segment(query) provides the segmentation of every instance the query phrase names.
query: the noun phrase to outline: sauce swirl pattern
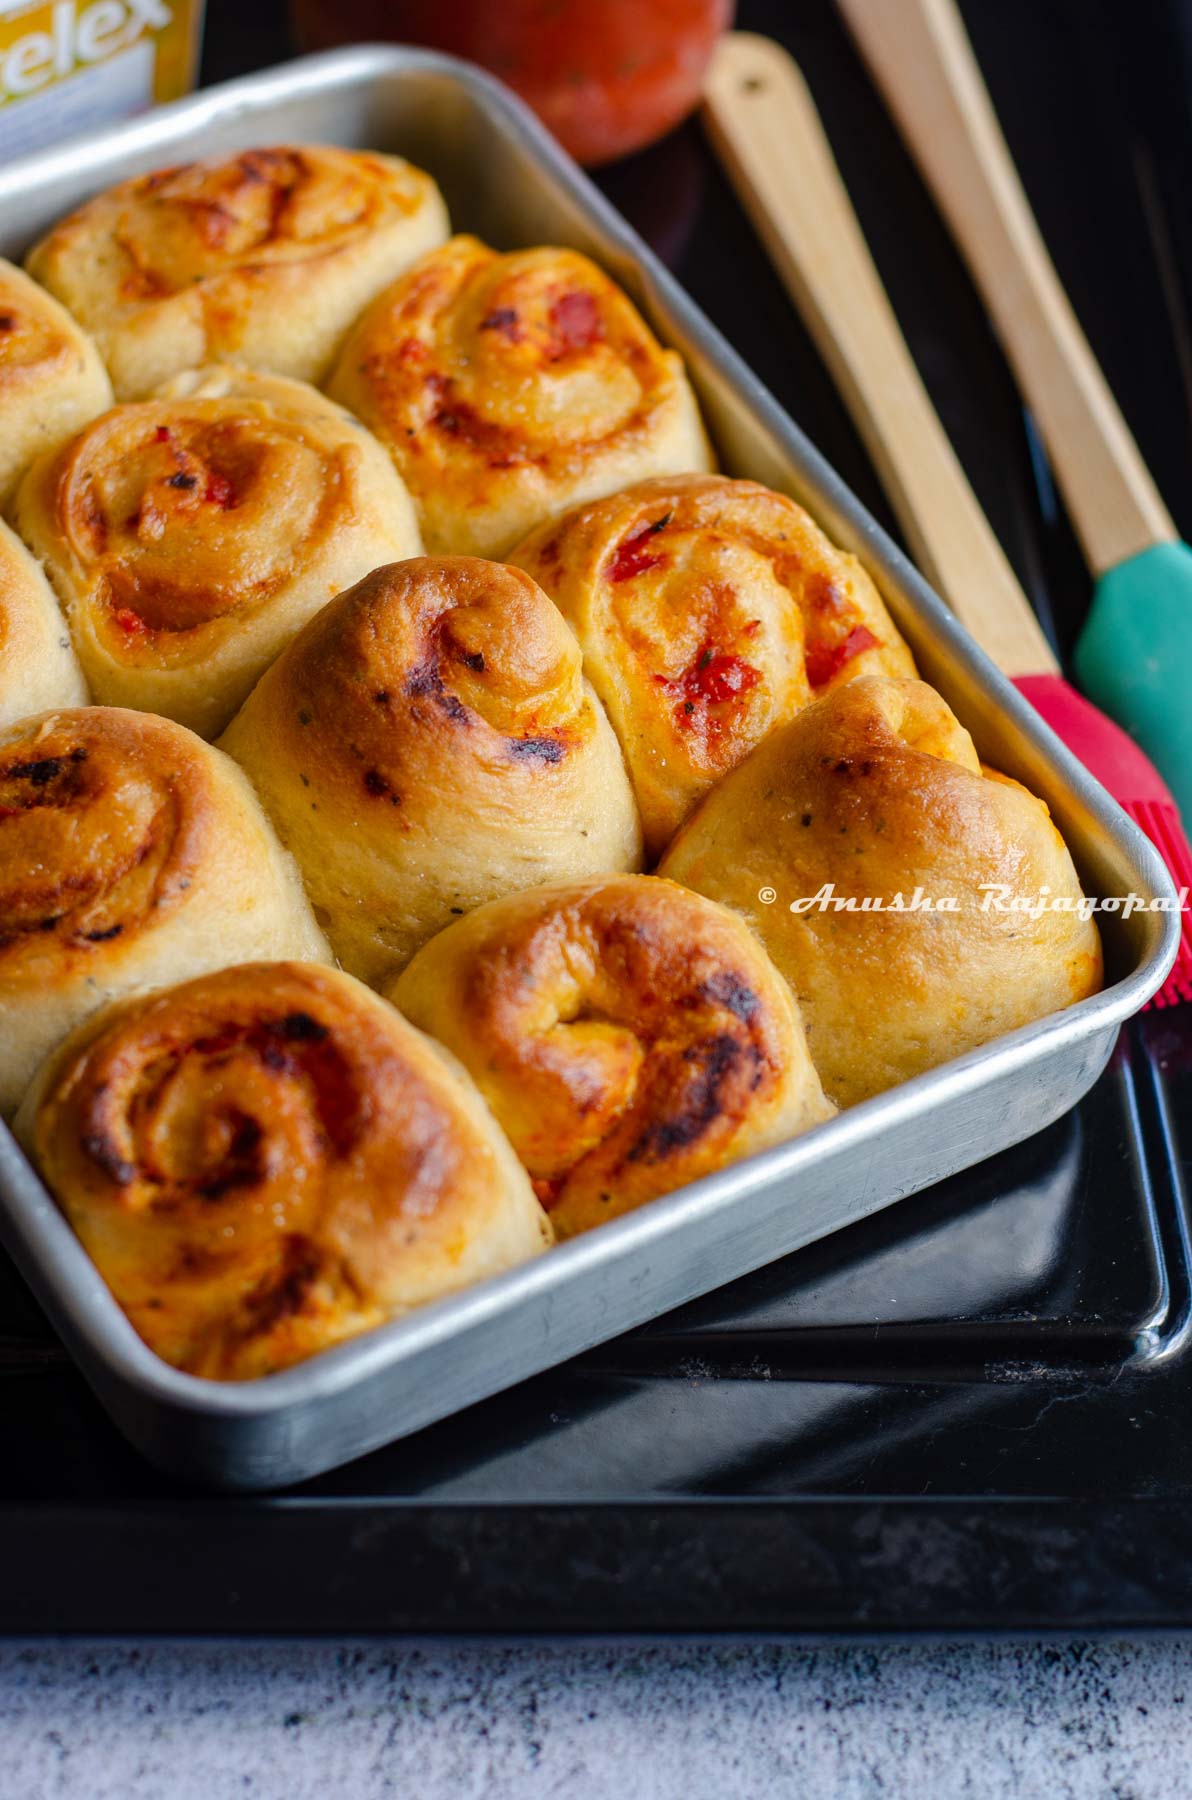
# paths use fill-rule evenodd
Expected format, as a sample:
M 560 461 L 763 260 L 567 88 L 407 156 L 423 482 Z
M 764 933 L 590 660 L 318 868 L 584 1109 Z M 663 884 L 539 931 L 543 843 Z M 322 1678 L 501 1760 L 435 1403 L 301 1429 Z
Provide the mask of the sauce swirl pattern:
M 360 984 L 334 970 L 282 963 L 235 967 L 109 1009 L 57 1052 L 17 1122 L 54 1194 L 138 1333 L 164 1359 L 196 1375 L 241 1380 L 274 1372 L 397 1314 L 536 1255 L 550 1240 L 550 1230 L 517 1161 L 469 1083 L 416 1031 Z
M 530 573 L 562 610 L 581 640 L 585 668 L 619 736 L 642 814 L 648 853 L 659 855 L 693 806 L 773 728 L 832 687 L 868 674 L 912 676 L 914 663 L 871 580 L 856 559 L 837 550 L 795 502 L 756 483 L 692 474 L 646 481 L 547 523 L 511 552 L 510 560 Z
M 137 986 L 159 984 L 249 956 L 328 957 L 291 860 L 281 850 L 246 781 L 230 760 L 168 720 L 115 708 L 82 708 L 41 714 L 0 732 L 0 1112 L 10 1113 L 39 1062 L 55 1042 L 95 1008 Z
M 470 1070 L 529 1172 L 560 1236 L 573 1235 L 830 1117 L 789 991 L 739 918 L 670 882 L 630 875 L 540 889 L 493 902 L 433 938 L 388 991 L 407 1016 L 443 1041 Z
M 661 347 L 625 294 L 588 259 L 571 250 L 544 247 L 501 255 L 471 237 L 457 237 L 425 258 L 375 301 L 349 337 L 329 389 L 383 440 L 416 501 L 428 550 L 500 557 L 538 522 L 569 505 L 656 473 L 711 467 L 711 452 L 679 357 Z
M 140 398 L 182 370 L 222 359 L 317 383 L 325 377 L 352 321 L 385 284 L 447 234 L 447 214 L 432 178 L 398 158 L 325 146 L 256 147 L 226 159 L 184 164 L 131 179 L 100 195 L 54 227 L 28 255 L 27 268 L 96 337 L 120 400 Z

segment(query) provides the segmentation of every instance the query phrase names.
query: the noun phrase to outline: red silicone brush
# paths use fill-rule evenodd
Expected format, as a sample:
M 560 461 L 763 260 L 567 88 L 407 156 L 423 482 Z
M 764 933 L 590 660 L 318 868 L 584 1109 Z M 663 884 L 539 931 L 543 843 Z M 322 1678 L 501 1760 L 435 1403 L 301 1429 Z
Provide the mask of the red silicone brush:
M 1192 852 L 1173 796 L 1156 768 L 1134 740 L 1056 672 L 1012 674 L 1014 685 L 1148 836 L 1159 851 L 1181 892 L 1192 887 Z M 1184 905 L 1179 952 L 1167 980 L 1149 1004 L 1161 1007 L 1192 1001 L 1192 912 Z
M 763 37 L 731 32 L 721 42 L 705 83 L 705 120 L 716 150 L 845 398 L 919 564 L 978 643 L 1157 846 L 1180 889 L 1192 886 L 1192 853 L 1171 793 L 1138 744 L 1066 682 L 1043 632 L 963 473 L 911 358 L 859 227 L 806 85 L 795 63 L 779 45 Z M 1185 908 L 1180 952 L 1156 1005 L 1192 1000 L 1192 919 Z

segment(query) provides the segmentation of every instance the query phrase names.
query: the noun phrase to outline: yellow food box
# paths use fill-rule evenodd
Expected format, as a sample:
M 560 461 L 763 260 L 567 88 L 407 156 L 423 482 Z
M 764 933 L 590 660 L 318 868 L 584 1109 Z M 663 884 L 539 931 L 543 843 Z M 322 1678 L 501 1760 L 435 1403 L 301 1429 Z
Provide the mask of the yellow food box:
M 195 84 L 204 0 L 0 0 L 0 163 L 61 139 L 77 137 L 186 93 Z

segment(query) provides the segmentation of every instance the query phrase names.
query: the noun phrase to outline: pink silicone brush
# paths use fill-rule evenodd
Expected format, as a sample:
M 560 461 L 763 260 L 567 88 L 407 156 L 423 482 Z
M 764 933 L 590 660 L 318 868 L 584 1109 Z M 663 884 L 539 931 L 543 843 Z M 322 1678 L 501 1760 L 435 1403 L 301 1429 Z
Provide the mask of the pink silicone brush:
M 848 405 L 920 566 L 982 648 L 1158 847 L 1179 887 L 1192 886 L 1192 854 L 1169 789 L 1137 744 L 1068 683 L 943 431 L 910 355 L 869 252 L 804 80 L 787 51 L 765 37 L 732 32 L 722 40 L 705 81 L 704 112 L 712 142 Z M 1192 925 L 1185 909 L 1180 954 L 1154 1005 L 1192 1000 Z

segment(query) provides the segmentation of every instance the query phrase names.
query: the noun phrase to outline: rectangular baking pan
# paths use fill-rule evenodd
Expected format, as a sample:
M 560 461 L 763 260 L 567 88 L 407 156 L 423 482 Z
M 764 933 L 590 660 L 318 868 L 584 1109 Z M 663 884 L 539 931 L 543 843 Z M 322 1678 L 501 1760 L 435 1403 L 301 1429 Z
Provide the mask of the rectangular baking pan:
M 1043 1129 L 1084 1095 L 1108 1061 L 1120 1025 L 1160 984 L 1176 952 L 1178 912 L 1102 915 L 1108 982 L 1103 992 L 860 1106 L 799 1139 L 703 1180 L 519 1268 L 271 1377 L 239 1385 L 214 1384 L 170 1369 L 142 1344 L 7 1131 L 0 1133 L 0 1231 L 3 1241 L 115 1422 L 144 1454 L 174 1476 L 242 1491 L 282 1486 L 331 1468 L 426 1425 L 843 1227 Z M 63 147 L 0 170 L 0 251 L 16 259 L 51 221 L 102 187 L 153 167 L 266 142 L 324 141 L 398 151 L 431 170 L 444 189 L 455 226 L 501 245 L 564 242 L 595 256 L 633 295 L 662 339 L 685 355 L 726 470 L 794 493 L 838 541 L 864 557 L 921 667 L 971 730 L 982 756 L 1043 795 L 1068 840 L 1088 891 L 1102 895 L 1171 896 L 1169 877 L 1149 843 L 1000 676 L 831 469 L 634 234 L 505 88 L 467 65 L 432 53 L 369 46 L 301 60 L 206 92 L 86 142 Z

